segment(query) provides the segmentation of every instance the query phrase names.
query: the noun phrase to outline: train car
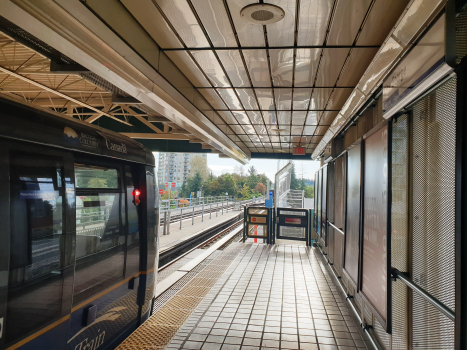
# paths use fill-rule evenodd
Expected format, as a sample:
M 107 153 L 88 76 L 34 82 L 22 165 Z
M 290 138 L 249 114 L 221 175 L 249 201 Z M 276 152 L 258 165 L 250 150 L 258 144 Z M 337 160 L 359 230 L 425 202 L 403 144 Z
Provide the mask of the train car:
M 137 142 L 113 132 L 61 115 L 32 108 L 14 101 L 0 99 L 0 315 L 0 349 L 62 349 L 83 350 L 112 349 L 149 317 L 157 273 L 158 231 L 158 203 L 155 194 L 156 174 L 153 154 Z

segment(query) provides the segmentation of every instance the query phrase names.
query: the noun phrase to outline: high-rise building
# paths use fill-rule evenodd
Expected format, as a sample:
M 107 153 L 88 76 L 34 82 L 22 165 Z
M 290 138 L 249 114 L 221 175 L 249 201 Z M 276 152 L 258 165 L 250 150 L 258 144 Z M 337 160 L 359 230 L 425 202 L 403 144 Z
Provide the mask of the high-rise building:
M 158 170 L 158 174 L 159 184 L 163 184 L 167 182 L 175 182 L 181 184 L 185 182 L 187 178 L 191 175 L 191 160 L 192 156 L 201 156 L 207 158 L 207 154 L 176 153 L 168 153 L 160 152 L 159 155 Z

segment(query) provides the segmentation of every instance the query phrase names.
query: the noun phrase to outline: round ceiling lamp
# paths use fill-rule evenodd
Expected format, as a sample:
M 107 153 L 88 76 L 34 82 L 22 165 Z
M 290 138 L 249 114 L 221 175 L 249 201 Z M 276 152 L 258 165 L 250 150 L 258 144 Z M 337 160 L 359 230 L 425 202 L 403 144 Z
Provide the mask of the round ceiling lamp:
M 278 6 L 270 4 L 258 3 L 245 6 L 240 12 L 242 18 L 249 23 L 263 25 L 276 23 L 284 18 L 285 14 L 284 10 Z

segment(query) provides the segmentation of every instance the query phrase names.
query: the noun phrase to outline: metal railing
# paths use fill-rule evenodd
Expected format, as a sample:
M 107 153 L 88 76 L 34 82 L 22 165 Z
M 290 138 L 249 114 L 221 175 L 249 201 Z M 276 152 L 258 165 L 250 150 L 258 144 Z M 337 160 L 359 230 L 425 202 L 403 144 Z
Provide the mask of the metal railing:
M 450 320 L 455 321 L 455 312 L 432 295 L 414 282 L 403 273 L 394 267 L 391 272 L 394 279 L 398 279 L 408 286 L 410 288 L 417 293 L 426 300 L 433 306 L 450 319 Z
M 246 205 L 263 203 L 266 197 L 262 196 L 260 197 L 242 201 L 229 201 L 210 203 L 205 205 L 204 202 L 200 205 L 188 207 L 183 207 L 162 211 L 160 211 L 160 224 L 164 236 L 170 234 L 170 224 L 179 221 L 179 229 L 182 229 L 182 222 L 187 219 L 191 219 L 191 224 L 194 225 L 194 218 L 201 216 L 201 222 L 203 222 L 205 217 L 209 215 L 209 220 L 214 216 L 223 215 L 225 210 L 227 214 L 229 210 L 241 211 Z
M 163 200 L 160 201 L 160 211 L 164 212 L 170 209 L 175 209 L 189 207 L 198 206 L 204 204 L 204 205 L 220 203 L 228 201 L 234 201 L 234 196 L 212 196 L 208 197 L 204 197 L 184 198 L 175 198 Z

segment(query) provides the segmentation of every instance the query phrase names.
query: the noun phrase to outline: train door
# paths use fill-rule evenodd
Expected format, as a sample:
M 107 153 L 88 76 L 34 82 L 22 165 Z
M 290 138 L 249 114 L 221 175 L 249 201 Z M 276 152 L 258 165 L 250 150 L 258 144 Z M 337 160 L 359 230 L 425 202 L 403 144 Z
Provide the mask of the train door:
M 53 324 L 53 330 L 50 334 L 53 338 L 57 348 L 65 348 L 72 292 L 73 266 L 72 241 L 74 225 L 68 214 L 74 206 L 74 180 L 72 176 L 72 157 L 71 153 L 57 151 L 44 147 L 13 142 L 0 142 L 1 157 L 0 178 L 1 183 L 0 190 L 0 221 L 0 287 L 0 348 L 20 343 L 24 344 L 25 348 L 37 346 L 30 341 L 40 336 L 39 331 Z

